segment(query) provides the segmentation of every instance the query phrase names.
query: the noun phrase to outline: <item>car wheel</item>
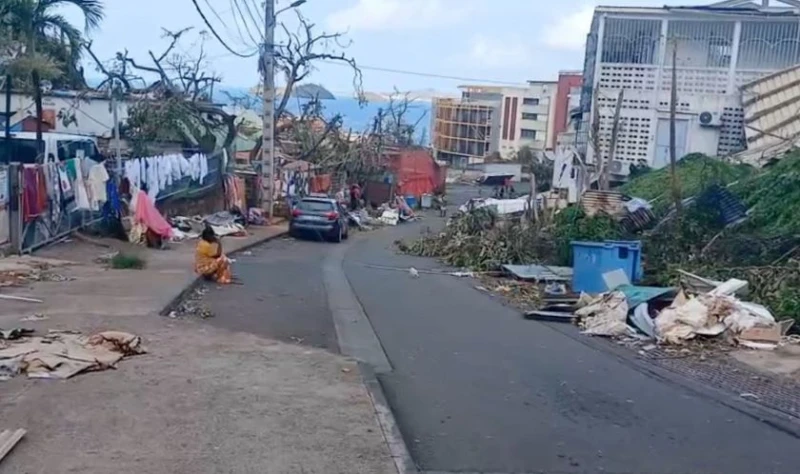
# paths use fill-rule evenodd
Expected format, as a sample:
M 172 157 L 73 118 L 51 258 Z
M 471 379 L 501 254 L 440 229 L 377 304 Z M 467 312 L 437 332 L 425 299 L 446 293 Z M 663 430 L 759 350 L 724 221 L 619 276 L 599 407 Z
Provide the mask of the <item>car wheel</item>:
M 333 237 L 333 241 L 337 243 L 341 242 L 343 239 L 343 232 L 342 227 L 340 224 L 335 230 L 334 236 Z
M 296 239 L 300 236 L 298 231 L 295 229 L 290 227 L 289 232 L 289 236 Z

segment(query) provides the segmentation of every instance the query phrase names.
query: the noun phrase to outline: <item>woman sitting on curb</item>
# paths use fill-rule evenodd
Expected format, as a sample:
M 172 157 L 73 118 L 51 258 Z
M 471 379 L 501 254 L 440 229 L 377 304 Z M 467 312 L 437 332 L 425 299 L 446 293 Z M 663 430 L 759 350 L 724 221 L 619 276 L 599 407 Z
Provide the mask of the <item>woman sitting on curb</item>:
M 195 272 L 205 278 L 214 281 L 220 284 L 228 284 L 232 282 L 232 277 L 230 265 L 230 260 L 224 255 L 221 243 L 211 227 L 207 226 L 203 231 L 196 247 Z

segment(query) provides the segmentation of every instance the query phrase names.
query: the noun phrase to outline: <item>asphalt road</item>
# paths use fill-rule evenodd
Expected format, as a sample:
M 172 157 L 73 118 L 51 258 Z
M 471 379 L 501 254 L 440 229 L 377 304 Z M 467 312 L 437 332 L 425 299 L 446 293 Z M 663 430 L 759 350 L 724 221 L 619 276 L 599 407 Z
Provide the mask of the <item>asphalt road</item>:
M 292 343 L 303 344 L 326 349 L 335 352 L 339 351 L 336 334 L 327 300 L 320 267 L 323 259 L 332 244 L 318 241 L 300 241 L 289 238 L 281 238 L 267 242 L 249 251 L 235 255 L 234 273 L 242 284 L 222 287 L 212 284 L 205 284 L 208 293 L 204 296 L 204 302 L 215 316 L 206 320 L 211 324 L 233 330 L 252 333 Z
M 394 370 L 378 375 L 412 456 L 424 472 L 547 473 L 664 473 L 740 474 L 795 473 L 800 465 L 800 440 L 748 414 L 671 381 L 648 374 L 613 353 L 596 347 L 570 329 L 522 319 L 518 312 L 474 289 L 474 280 L 425 274 L 415 279 L 405 270 L 412 266 L 418 269 L 440 268 L 435 261 L 396 254 L 393 242 L 400 237 L 415 237 L 426 228 L 442 224 L 433 219 L 352 237 L 346 248 L 343 269 Z M 210 323 L 337 351 L 336 336 L 322 281 L 322 262 L 336 244 L 278 239 L 255 250 L 253 255 L 237 255 L 236 272 L 245 284 L 212 291 L 207 299 L 217 316 Z M 475 189 L 456 189 L 449 194 L 453 206 Z

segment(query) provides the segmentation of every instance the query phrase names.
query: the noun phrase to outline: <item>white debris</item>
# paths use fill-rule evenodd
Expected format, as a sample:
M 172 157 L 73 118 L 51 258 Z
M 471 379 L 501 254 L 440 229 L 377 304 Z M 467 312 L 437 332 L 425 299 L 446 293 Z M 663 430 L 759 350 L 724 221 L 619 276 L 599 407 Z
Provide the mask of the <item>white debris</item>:
M 759 327 L 771 327 L 776 325 L 775 319 L 768 309 L 761 305 L 741 301 L 733 295 L 748 284 L 744 281 L 734 279 L 726 282 L 706 294 L 687 300 L 676 299 L 670 307 L 662 311 L 655 319 L 657 335 L 660 342 L 679 344 L 698 335 L 717 336 L 728 330 L 737 335 L 745 331 Z
M 400 218 L 399 213 L 396 209 L 386 209 L 382 214 L 379 219 L 382 222 L 388 225 L 395 226 L 398 224 Z
M 607 294 L 599 301 L 579 309 L 575 314 L 582 318 L 582 324 L 584 329 L 583 333 L 588 335 L 609 336 L 621 336 L 627 333 L 626 319 L 629 308 L 624 294 L 620 292 L 612 292 Z
M 419 278 L 419 274 L 418 270 L 413 267 L 411 267 L 410 269 L 409 267 L 409 272 L 412 278 Z

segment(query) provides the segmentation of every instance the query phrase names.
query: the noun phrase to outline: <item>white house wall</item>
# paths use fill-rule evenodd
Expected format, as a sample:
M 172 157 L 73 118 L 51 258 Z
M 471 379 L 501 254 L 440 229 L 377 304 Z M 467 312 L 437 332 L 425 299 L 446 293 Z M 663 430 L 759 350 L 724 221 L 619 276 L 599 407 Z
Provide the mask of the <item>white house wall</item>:
M 626 163 L 644 162 L 654 166 L 659 119 L 668 119 L 672 81 L 672 51 L 677 44 L 677 119 L 689 121 L 684 146 L 685 153 L 698 152 L 714 155 L 732 153 L 741 148 L 743 111 L 738 87 L 746 83 L 800 61 L 800 18 L 763 20 L 733 16 L 713 18 L 696 13 L 667 13 L 657 9 L 637 11 L 635 17 L 621 13 L 598 13 L 595 19 L 598 40 L 594 61 L 586 61 L 594 70 L 593 93 L 599 119 L 599 139 L 600 151 L 604 157 L 608 154 L 616 100 L 620 90 L 624 89 L 617 146 L 614 159 Z M 697 119 L 702 111 L 717 114 L 722 118 L 722 126 L 714 128 L 702 127 Z M 592 146 L 587 148 L 587 160 L 594 161 Z
M 74 116 L 75 122 L 65 125 L 64 120 L 57 117 L 54 131 L 58 132 L 85 135 L 108 138 L 112 136 L 114 126 L 110 100 L 106 99 L 78 99 L 70 97 L 60 97 L 45 95 L 43 99 L 43 109 L 53 109 L 57 115 L 62 114 Z M 35 117 L 35 106 L 32 96 L 21 94 L 11 94 L 11 110 L 17 111 L 11 120 L 12 125 L 28 117 Z M 121 122 L 128 118 L 128 106 L 124 101 L 120 101 L 118 108 L 118 117 Z M 5 111 L 5 101 L 0 99 L 0 110 Z

